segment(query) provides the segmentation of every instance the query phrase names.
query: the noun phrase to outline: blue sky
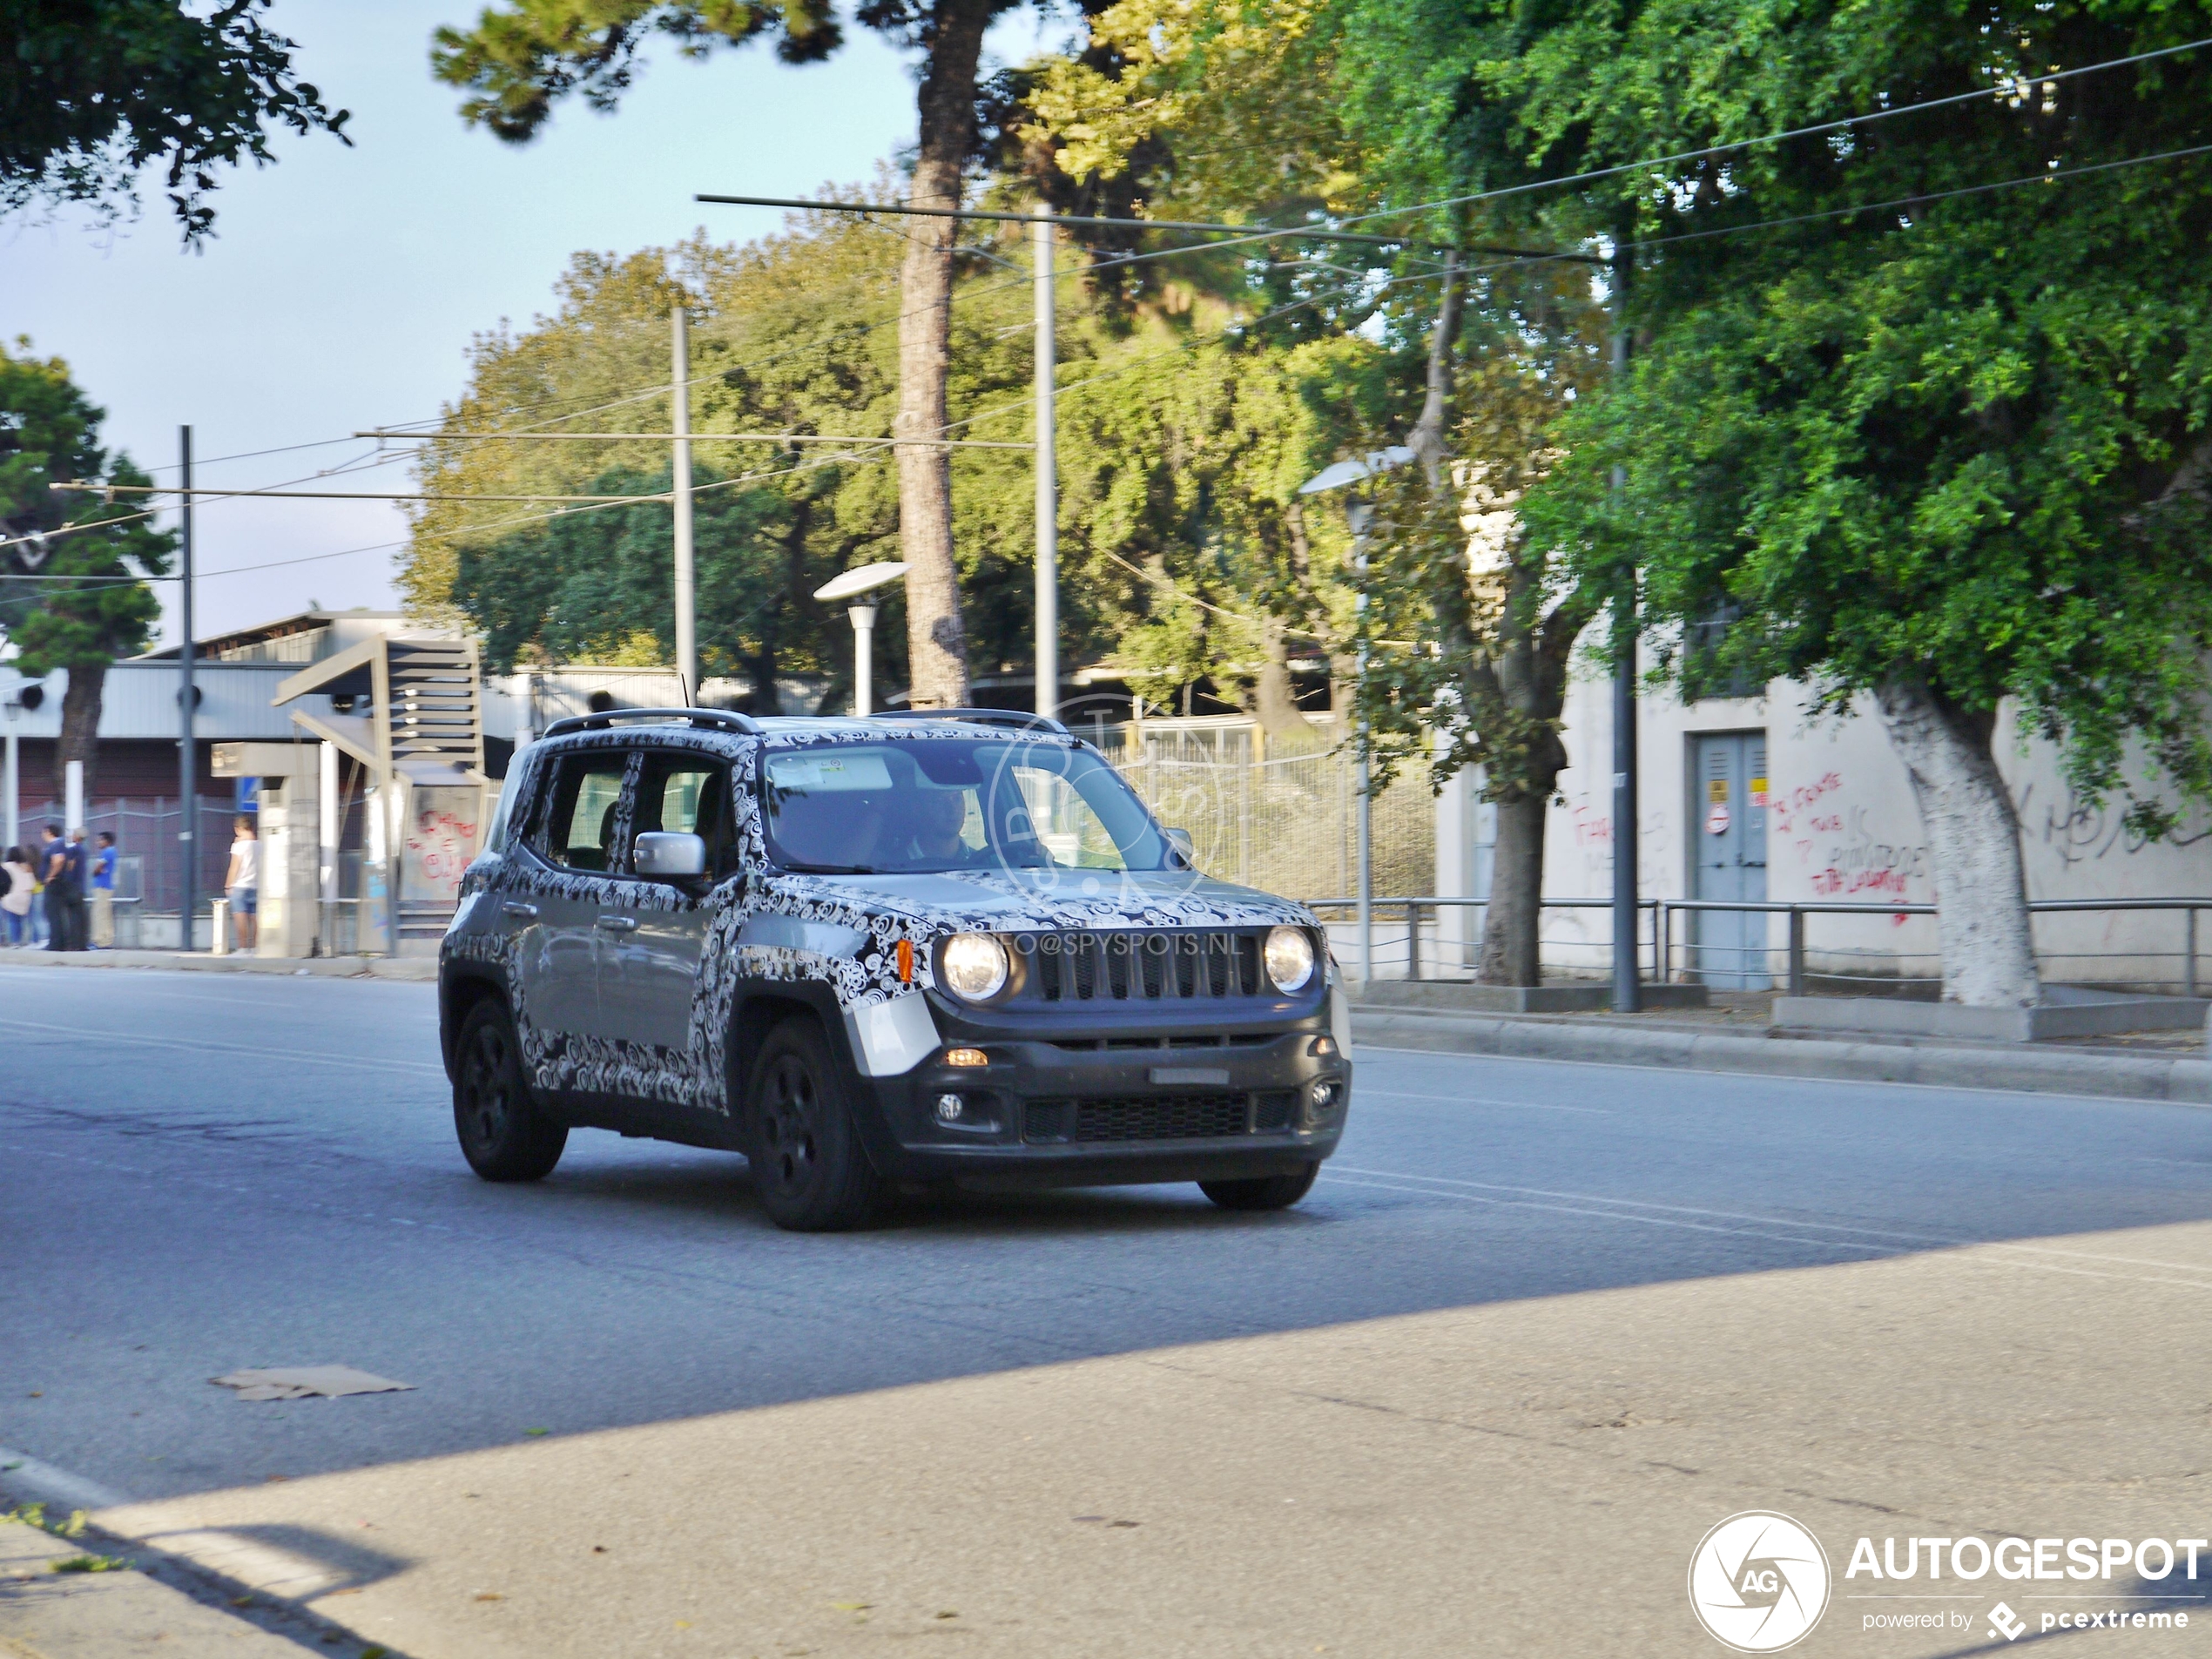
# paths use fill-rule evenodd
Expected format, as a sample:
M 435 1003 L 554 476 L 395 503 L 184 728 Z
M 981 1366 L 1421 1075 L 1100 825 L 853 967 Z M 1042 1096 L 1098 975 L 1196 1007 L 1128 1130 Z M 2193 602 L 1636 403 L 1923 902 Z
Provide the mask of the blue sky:
M 513 149 L 459 121 L 457 91 L 430 78 L 427 45 L 435 25 L 473 19 L 471 0 L 277 0 L 273 24 L 298 42 L 300 68 L 333 105 L 351 109 L 351 150 L 324 135 L 276 138 L 277 165 L 224 175 L 215 199 L 218 235 L 203 255 L 182 253 L 155 180 L 140 219 L 104 233 L 81 218 L 0 221 L 0 334 L 66 359 L 90 395 L 109 411 L 106 437 L 149 468 L 174 462 L 177 426 L 190 421 L 202 458 L 266 449 L 430 416 L 461 388 L 470 334 L 545 310 L 553 280 L 576 250 L 626 251 L 678 239 L 700 226 L 733 241 L 776 229 L 773 212 L 696 205 L 695 191 L 802 197 L 829 183 L 861 180 L 914 136 L 914 81 L 904 57 L 859 27 L 832 63 L 793 70 L 756 45 L 693 64 L 657 49 L 618 112 L 604 117 L 569 103 L 534 145 Z M 399 509 L 388 502 L 208 502 L 199 509 L 196 632 L 202 636 L 287 614 L 306 605 L 393 604 L 392 550 L 344 553 L 403 536 Z M 202 487 L 259 486 L 301 479 L 374 446 L 342 444 L 199 467 Z M 997 59 L 1020 62 L 1040 38 L 1032 13 L 1003 19 L 990 44 Z M 396 464 L 326 488 L 408 489 Z M 225 577 L 222 570 L 345 553 Z

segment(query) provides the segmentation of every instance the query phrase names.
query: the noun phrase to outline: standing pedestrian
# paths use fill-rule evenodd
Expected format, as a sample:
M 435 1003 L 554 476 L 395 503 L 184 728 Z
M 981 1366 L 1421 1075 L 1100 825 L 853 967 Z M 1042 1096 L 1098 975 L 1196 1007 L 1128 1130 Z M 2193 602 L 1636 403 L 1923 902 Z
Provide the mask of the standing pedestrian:
M 73 842 L 65 839 L 58 825 L 49 824 L 46 827 L 44 882 L 50 930 L 47 949 L 57 952 L 82 951 L 85 943 L 84 873 L 84 860 L 81 840 Z
M 98 832 L 91 872 L 91 946 L 98 949 L 112 948 L 115 943 L 114 916 L 115 877 L 118 861 L 116 838 L 111 831 Z
M 2 861 L 10 881 L 6 894 L 0 897 L 0 924 L 4 924 L 6 942 L 11 947 L 24 945 L 30 935 L 30 909 L 35 894 L 36 877 L 28 852 L 19 845 L 8 848 Z
M 235 949 L 250 954 L 256 945 L 259 873 L 261 852 L 253 819 L 241 815 L 235 819 L 235 834 L 226 882 L 236 939 Z

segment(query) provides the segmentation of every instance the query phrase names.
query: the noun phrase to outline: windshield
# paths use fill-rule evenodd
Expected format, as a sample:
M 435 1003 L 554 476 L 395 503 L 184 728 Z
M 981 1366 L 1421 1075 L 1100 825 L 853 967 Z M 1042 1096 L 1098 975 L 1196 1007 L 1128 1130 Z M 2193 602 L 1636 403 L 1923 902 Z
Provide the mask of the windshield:
M 764 813 L 771 853 L 786 869 L 836 873 L 934 873 L 996 869 L 1163 870 L 1170 867 L 1170 849 L 1138 799 L 1109 765 L 1090 752 L 1053 744 L 986 739 L 921 738 L 903 741 L 822 744 L 768 753 L 762 767 Z

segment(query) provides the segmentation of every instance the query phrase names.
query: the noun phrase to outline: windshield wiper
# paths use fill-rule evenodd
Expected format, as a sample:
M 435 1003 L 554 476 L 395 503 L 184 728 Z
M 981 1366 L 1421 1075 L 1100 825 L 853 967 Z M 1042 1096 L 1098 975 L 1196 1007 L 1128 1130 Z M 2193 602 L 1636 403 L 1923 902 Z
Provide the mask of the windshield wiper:
M 823 864 L 786 859 L 782 861 L 782 867 L 792 873 L 850 874 L 870 874 L 880 873 L 872 867 Z

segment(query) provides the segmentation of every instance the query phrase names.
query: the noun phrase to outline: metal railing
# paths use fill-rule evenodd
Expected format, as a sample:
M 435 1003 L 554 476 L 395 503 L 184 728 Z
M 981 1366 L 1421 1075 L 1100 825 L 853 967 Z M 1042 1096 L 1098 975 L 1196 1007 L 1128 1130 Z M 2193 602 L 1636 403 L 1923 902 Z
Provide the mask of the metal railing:
M 1854 974 L 1809 972 L 1806 917 L 1816 915 L 1903 916 L 1936 915 L 1938 906 L 1924 903 L 1836 900 L 1723 900 L 1651 899 L 1640 900 L 1639 972 L 1662 982 L 1687 982 L 1710 971 L 1698 965 L 1697 956 L 1734 953 L 1739 959 L 1733 977 L 1769 976 L 1767 961 L 1776 949 L 1770 942 L 1733 947 L 1696 940 L 1676 917 L 1694 918 L 1703 912 L 1787 916 L 1782 982 L 1789 995 L 1806 995 L 1813 981 L 1903 985 L 1939 984 L 1940 975 Z M 2177 911 L 2182 917 L 2180 984 L 2182 995 L 2199 995 L 2200 912 L 2212 911 L 2212 897 L 2156 897 L 2135 899 L 2031 900 L 2030 915 Z M 1428 911 L 1487 907 L 1487 897 L 1376 897 L 1370 901 L 1378 921 L 1395 914 L 1403 918 L 1405 978 L 1424 979 L 1422 931 Z M 2051 951 L 2037 954 L 2064 961 L 2091 959 L 2099 954 L 2142 961 L 2165 954 L 2140 947 L 2101 953 Z M 1543 898 L 1541 909 L 1611 909 L 1609 898 Z M 1313 911 L 1357 911 L 1356 898 L 1325 898 L 1305 901 Z M 1386 966 L 1399 966 L 1397 952 L 1378 953 Z M 1609 954 L 1609 941 L 1588 941 Z

